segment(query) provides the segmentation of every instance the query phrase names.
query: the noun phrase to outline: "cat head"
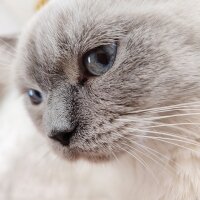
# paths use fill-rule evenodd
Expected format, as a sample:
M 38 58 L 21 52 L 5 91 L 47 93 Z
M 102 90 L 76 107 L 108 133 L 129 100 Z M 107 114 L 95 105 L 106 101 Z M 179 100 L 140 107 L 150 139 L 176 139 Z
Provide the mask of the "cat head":
M 154 6 L 149 6 L 134 4 L 130 1 L 104 0 L 84 0 L 82 1 L 52 1 L 35 17 L 24 32 L 21 37 L 15 62 L 15 71 L 17 83 L 21 93 L 25 98 L 26 107 L 39 131 L 44 135 L 54 149 L 65 158 L 69 159 L 86 158 L 90 160 L 108 160 L 127 151 L 128 149 L 144 142 L 145 137 L 150 135 L 150 126 L 157 124 L 164 112 L 157 112 L 159 108 L 193 101 L 199 94 L 199 66 L 200 62 L 198 48 L 196 44 L 197 39 L 189 25 L 184 25 L 174 17 L 160 11 Z

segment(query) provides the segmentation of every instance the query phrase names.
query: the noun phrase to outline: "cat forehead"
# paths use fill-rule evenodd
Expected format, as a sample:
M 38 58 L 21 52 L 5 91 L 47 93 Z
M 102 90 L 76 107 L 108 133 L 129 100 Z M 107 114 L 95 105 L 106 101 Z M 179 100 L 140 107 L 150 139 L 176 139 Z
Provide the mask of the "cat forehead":
M 87 50 L 97 46 L 98 44 L 105 43 L 110 43 L 119 38 L 125 33 L 124 27 L 127 22 L 127 20 L 122 17 L 119 12 L 114 11 L 107 6 L 113 1 L 108 1 L 104 6 L 100 6 L 101 1 L 97 1 L 91 0 L 87 1 L 81 0 L 83 1 L 55 1 L 45 10 L 38 17 L 36 21 L 35 28 L 33 25 L 33 30 L 36 34 L 35 35 L 35 42 L 39 41 L 40 46 L 47 47 L 46 42 L 54 46 L 59 45 L 66 48 L 72 48 L 74 52 L 78 46 L 78 48 L 82 47 L 82 50 Z
M 69 68 L 73 68 L 72 72 L 73 76 L 78 70 L 77 68 L 79 59 L 88 51 L 98 46 L 112 43 L 124 36 L 127 30 L 126 29 L 127 21 L 119 15 L 114 14 L 108 9 L 99 8 L 97 3 L 101 2 L 91 0 L 89 1 L 75 1 L 70 5 L 67 3 L 51 4 L 41 12 L 33 22 L 26 34 L 27 36 L 23 46 L 23 55 L 28 73 L 32 75 L 37 74 L 38 70 L 47 74 L 57 71 L 61 71 L 63 67 Z M 103 9 L 105 13 L 101 13 Z M 69 72 L 67 76 L 70 76 Z

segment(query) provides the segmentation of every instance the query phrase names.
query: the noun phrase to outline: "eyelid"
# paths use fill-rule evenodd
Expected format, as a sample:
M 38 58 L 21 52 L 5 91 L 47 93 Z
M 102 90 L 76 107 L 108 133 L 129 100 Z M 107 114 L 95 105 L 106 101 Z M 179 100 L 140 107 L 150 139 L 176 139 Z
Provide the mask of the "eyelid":
M 119 38 L 113 39 L 114 38 L 110 39 L 112 38 L 108 38 L 103 41 L 99 42 L 99 41 L 96 43 L 91 45 L 87 45 L 87 47 L 82 49 L 81 55 L 80 53 L 79 56 L 82 57 L 88 52 L 101 46 L 111 45 L 112 44 L 116 44 L 117 48 L 118 46 L 119 48 L 120 42 Z

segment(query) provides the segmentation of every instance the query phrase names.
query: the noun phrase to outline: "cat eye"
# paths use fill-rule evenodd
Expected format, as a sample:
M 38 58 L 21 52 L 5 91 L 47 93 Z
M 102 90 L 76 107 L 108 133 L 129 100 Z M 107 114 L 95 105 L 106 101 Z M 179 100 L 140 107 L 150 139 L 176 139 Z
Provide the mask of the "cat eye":
M 83 63 L 89 73 L 93 75 L 98 76 L 105 74 L 113 65 L 115 61 L 117 52 L 117 45 L 115 42 L 114 44 L 104 45 L 96 48 L 86 53 L 83 58 Z
M 29 89 L 27 93 L 30 98 L 31 101 L 33 105 L 37 105 L 41 104 L 43 100 L 42 95 L 39 91 L 33 89 Z

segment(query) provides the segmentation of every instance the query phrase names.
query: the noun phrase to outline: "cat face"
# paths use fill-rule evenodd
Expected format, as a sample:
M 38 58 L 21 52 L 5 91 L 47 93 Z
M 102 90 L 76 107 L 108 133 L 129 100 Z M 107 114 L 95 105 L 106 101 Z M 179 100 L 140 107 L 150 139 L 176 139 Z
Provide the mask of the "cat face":
M 190 101 L 197 96 L 199 80 L 198 55 L 195 37 L 189 27 L 178 22 L 175 18 L 150 7 L 144 10 L 144 5 L 134 5 L 129 0 L 124 2 L 107 0 L 96 1 L 90 0 L 84 1 L 53 1 L 32 21 L 19 42 L 18 54 L 15 62 L 18 86 L 25 97 L 26 106 L 36 126 L 47 139 L 52 147 L 65 158 L 69 159 L 86 158 L 92 160 L 105 160 L 113 158 L 114 154 L 119 155 L 137 144 L 145 141 L 138 136 L 148 135 L 149 125 L 161 114 L 156 112 L 148 112 L 148 109 Z

